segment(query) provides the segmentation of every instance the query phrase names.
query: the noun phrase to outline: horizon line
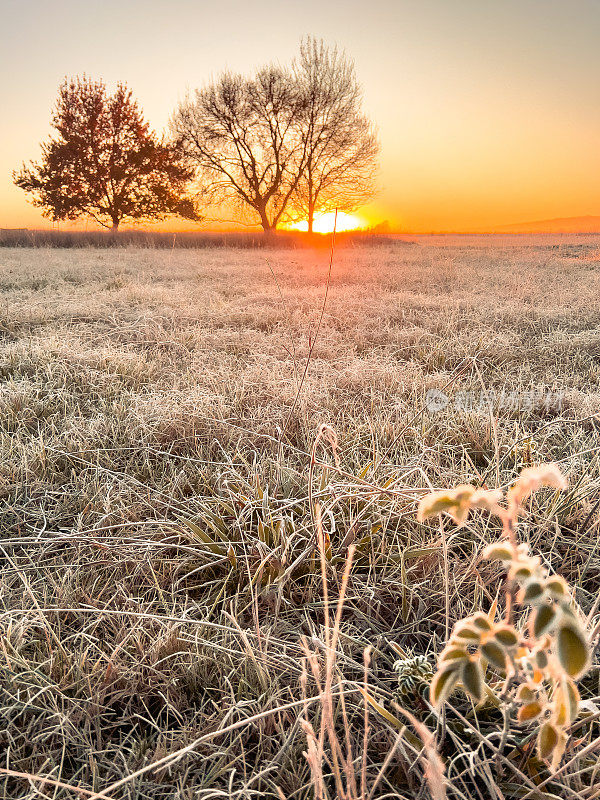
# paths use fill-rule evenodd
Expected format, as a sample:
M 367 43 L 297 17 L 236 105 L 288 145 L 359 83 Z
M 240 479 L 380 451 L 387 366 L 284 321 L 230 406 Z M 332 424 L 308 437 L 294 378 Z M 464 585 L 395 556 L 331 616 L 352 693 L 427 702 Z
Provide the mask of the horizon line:
M 512 235 L 516 236 L 536 234 L 542 235 L 547 234 L 600 235 L 600 215 L 598 229 L 571 228 L 551 229 L 527 229 L 528 225 L 533 225 L 537 223 L 518 223 L 495 228 L 473 229 L 402 230 L 394 229 L 379 231 L 372 228 L 358 228 L 335 232 L 337 236 L 344 235 L 390 236 L 463 235 Z M 259 228 L 241 230 L 237 228 L 172 229 L 166 228 L 159 229 L 133 226 L 120 228 L 117 235 L 124 233 L 188 235 L 204 234 L 209 235 L 228 234 L 253 235 L 265 233 Z M 22 232 L 52 234 L 99 234 L 114 235 L 110 230 L 101 228 L 73 228 L 61 229 L 53 227 L 0 227 L 0 233 L 18 233 Z M 282 228 L 276 230 L 274 234 L 301 237 L 318 237 L 329 236 L 332 232 L 308 232 Z M 518 227 L 522 230 L 505 230 Z

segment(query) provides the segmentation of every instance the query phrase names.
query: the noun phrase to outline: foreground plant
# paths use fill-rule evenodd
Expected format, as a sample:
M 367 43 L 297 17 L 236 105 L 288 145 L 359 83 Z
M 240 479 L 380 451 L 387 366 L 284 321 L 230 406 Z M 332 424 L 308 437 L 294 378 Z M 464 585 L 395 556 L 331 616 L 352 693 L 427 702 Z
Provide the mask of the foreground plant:
M 466 485 L 447 491 L 432 493 L 423 498 L 419 506 L 418 520 L 446 512 L 460 525 L 464 524 L 471 509 L 484 508 L 501 518 L 504 538 L 486 548 L 483 558 L 501 561 L 507 572 L 505 589 L 506 609 L 504 619 L 496 621 L 496 602 L 488 614 L 479 613 L 458 622 L 438 661 L 438 666 L 430 687 L 430 696 L 433 706 L 440 707 L 456 688 L 463 688 L 478 704 L 491 691 L 485 681 L 488 664 L 505 676 L 500 696 L 506 714 L 518 707 L 517 721 L 522 724 L 534 724 L 538 727 L 537 744 L 540 758 L 549 762 L 554 771 L 558 766 L 566 747 L 569 728 L 578 715 L 580 697 L 576 682 L 588 670 L 590 663 L 589 636 L 567 583 L 560 575 L 549 576 L 539 557 L 530 555 L 527 545 L 517 543 L 516 529 L 523 501 L 542 485 L 560 489 L 566 488 L 566 480 L 554 464 L 524 469 L 505 497 L 501 490 L 479 490 Z M 504 498 L 507 506 L 500 505 Z

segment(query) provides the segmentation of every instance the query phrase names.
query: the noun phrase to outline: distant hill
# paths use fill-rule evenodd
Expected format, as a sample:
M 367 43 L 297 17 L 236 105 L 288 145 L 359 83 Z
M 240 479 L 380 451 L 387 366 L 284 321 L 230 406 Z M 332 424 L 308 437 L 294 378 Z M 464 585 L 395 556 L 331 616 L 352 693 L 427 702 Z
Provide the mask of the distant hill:
M 600 216 L 588 215 L 587 216 L 559 218 L 500 226 L 497 228 L 497 232 L 516 233 L 558 233 L 562 232 L 575 233 L 600 233 Z

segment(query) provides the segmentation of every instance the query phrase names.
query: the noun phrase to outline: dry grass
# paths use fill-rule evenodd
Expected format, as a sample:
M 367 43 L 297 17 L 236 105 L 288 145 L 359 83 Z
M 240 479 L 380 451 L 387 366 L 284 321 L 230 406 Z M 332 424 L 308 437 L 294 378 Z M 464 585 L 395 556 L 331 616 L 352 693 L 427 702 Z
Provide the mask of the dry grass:
M 328 712 L 362 743 L 364 648 L 373 647 L 367 672 L 370 689 L 380 702 L 398 700 L 392 641 L 408 653 L 438 653 L 452 622 L 493 601 L 498 573 L 479 561 L 480 546 L 498 534 L 482 516 L 457 533 L 448 524 L 446 549 L 437 524 L 417 524 L 414 511 L 423 489 L 467 482 L 507 485 L 525 460 L 558 461 L 570 480 L 569 492 L 537 496 L 520 534 L 575 586 L 584 611 L 591 611 L 600 585 L 597 501 L 600 495 L 600 334 L 598 238 L 564 237 L 556 241 L 528 239 L 526 245 L 429 239 L 420 244 L 338 250 L 326 313 L 301 396 L 281 442 L 280 436 L 318 320 L 329 259 L 326 251 L 0 249 L 0 409 L 1 597 L 0 767 L 37 778 L 0 774 L 0 797 L 74 797 L 73 785 L 94 794 L 139 771 L 106 795 L 115 798 L 312 798 L 311 767 L 304 756 L 306 719 L 318 730 L 317 685 L 303 669 L 302 656 L 327 651 L 324 606 L 308 480 L 332 546 L 325 570 L 331 599 L 337 598 L 349 544 L 357 545 L 336 645 L 335 704 Z M 533 779 L 524 742 L 512 735 L 499 758 L 492 717 L 475 718 L 467 704 L 438 721 L 418 696 L 407 707 L 436 732 L 451 797 L 521 797 Z M 356 775 L 380 797 L 428 797 L 416 748 L 371 708 L 367 749 L 353 747 Z M 445 388 L 452 401 L 458 391 L 518 391 L 520 408 L 498 401 L 466 413 L 451 405 L 435 414 L 423 407 L 427 390 Z M 573 764 L 543 790 L 559 797 L 593 798 L 594 758 Z M 336 429 L 341 471 L 309 466 L 317 429 L 323 422 Z M 584 699 L 598 703 L 597 667 L 584 688 Z M 317 445 L 317 460 L 334 466 L 332 447 L 324 440 Z M 562 409 L 544 405 L 542 392 L 562 392 Z M 594 742 L 594 722 L 578 732 Z M 325 764 L 323 780 L 336 795 Z

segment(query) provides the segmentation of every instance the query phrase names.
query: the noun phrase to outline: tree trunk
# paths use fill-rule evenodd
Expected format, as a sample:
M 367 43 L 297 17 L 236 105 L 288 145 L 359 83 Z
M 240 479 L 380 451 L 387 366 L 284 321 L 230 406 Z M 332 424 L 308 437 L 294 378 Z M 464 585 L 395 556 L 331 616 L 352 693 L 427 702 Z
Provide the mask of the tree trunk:
M 314 191 L 313 174 L 312 169 L 309 165 L 308 174 L 307 193 L 308 213 L 308 217 L 307 221 L 308 225 L 307 229 L 309 234 L 313 233 L 316 198 Z
M 261 220 L 261 225 L 263 229 L 264 233 L 268 235 L 276 231 L 276 225 L 272 224 L 267 215 L 265 211 L 259 211 L 260 216 Z
M 118 218 L 113 218 L 112 221 L 112 226 L 111 230 L 114 235 L 118 232 L 120 221 Z

